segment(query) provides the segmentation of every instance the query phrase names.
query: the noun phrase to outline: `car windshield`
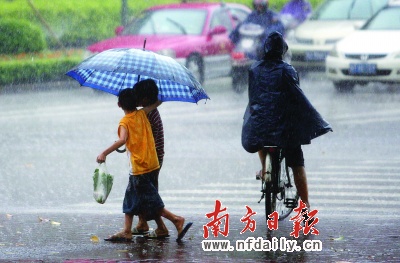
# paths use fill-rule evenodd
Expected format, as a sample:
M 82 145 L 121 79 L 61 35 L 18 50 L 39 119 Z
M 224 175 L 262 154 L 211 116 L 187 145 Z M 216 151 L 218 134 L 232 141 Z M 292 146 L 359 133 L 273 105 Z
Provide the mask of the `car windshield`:
M 366 24 L 363 28 L 365 30 L 400 30 L 400 7 L 396 8 L 389 8 L 381 10 L 377 15 Z
M 314 12 L 310 18 L 312 20 L 366 20 L 368 19 L 386 4 L 387 1 L 379 0 L 327 0 Z
M 163 10 L 145 11 L 140 17 L 135 20 L 124 29 L 123 35 L 136 35 L 147 34 L 154 35 L 163 34 L 186 35 L 200 35 L 202 32 L 207 13 L 206 10 L 180 9 L 161 9 Z

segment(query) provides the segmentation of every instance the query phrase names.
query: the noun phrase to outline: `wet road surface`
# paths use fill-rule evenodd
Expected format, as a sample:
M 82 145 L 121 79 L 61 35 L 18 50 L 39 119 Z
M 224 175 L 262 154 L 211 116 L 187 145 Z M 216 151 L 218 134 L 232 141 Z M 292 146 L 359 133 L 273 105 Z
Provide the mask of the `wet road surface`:
M 134 238 L 132 243 L 112 243 L 101 240 L 110 234 L 119 230 L 123 219 L 122 214 L 96 213 L 59 213 L 55 214 L 39 213 L 44 217 L 60 224 L 55 224 L 38 220 L 37 214 L 16 214 L 9 218 L 1 220 L 1 234 L 8 239 L 0 241 L 2 262 L 6 259 L 18 259 L 41 260 L 48 262 L 62 262 L 67 259 L 75 262 L 84 259 L 88 262 L 100 262 L 104 260 L 122 262 L 128 260 L 144 260 L 151 262 L 247 262 L 257 261 L 266 262 L 399 262 L 400 249 L 399 245 L 398 220 L 390 219 L 383 220 L 378 224 L 376 220 L 361 218 L 347 218 L 319 215 L 320 222 L 315 227 L 321 232 L 318 236 L 310 234 L 306 236 L 302 235 L 296 240 L 288 234 L 293 230 L 293 224 L 289 220 L 279 221 L 279 229 L 272 232 L 272 238 L 295 240 L 300 248 L 306 240 L 319 240 L 322 245 L 322 251 L 304 251 L 304 248 L 295 252 L 281 251 L 281 246 L 275 251 L 236 251 L 203 251 L 203 226 L 208 222 L 197 214 L 185 213 L 181 211 L 185 215 L 187 220 L 193 221 L 194 225 L 188 232 L 183 241 L 179 243 L 175 242 L 176 232 L 171 224 L 166 223 L 170 230 L 170 237 L 162 240 L 151 240 L 141 237 Z M 268 240 L 267 230 L 263 214 L 253 217 L 257 222 L 256 232 L 247 231 L 240 236 L 239 232 L 245 227 L 240 220 L 240 216 L 230 215 L 230 229 L 228 237 L 211 237 L 206 240 L 229 240 L 234 247 L 236 242 L 251 237 Z M 99 237 L 100 241 L 93 240 L 94 236 Z
M 192 262 L 400 262 L 400 214 L 400 156 L 398 149 L 400 121 L 398 105 L 400 94 L 380 87 L 357 89 L 351 94 L 339 94 L 322 78 L 303 81 L 303 89 L 320 112 L 333 126 L 335 132 L 317 139 L 309 146 L 304 146 L 311 204 L 318 212 L 319 222 L 316 226 L 320 234 L 299 237 L 296 242 L 300 246 L 307 240 L 321 240 L 322 251 L 203 251 L 203 226 L 210 221 L 204 215 L 213 211 L 216 200 L 220 200 L 229 214 L 229 236 L 210 237 L 206 240 L 229 240 L 231 245 L 251 237 L 268 239 L 262 203 L 258 205 L 260 184 L 253 178 L 259 165 L 256 156 L 246 153 L 240 146 L 241 121 L 246 103 L 246 94 L 233 94 L 226 78 L 205 86 L 211 98 L 206 104 L 164 103 L 160 108 L 164 124 L 166 143 L 166 156 L 160 176 L 160 193 L 168 209 L 194 223 L 182 242 L 177 244 L 175 228 L 166 220 L 171 236 L 165 240 L 148 240 L 140 237 L 128 244 L 114 244 L 103 241 L 107 236 L 121 230 L 123 221 L 121 210 L 122 200 L 127 181 L 127 157 L 116 153 L 109 156 L 107 163 L 109 171 L 115 176 L 113 190 L 105 205 L 96 204 L 92 196 L 92 174 L 96 166 L 95 159 L 100 151 L 116 138 L 116 126 L 123 113 L 116 105 L 116 96 L 93 93 L 90 89 L 77 87 L 75 82 L 68 83 L 72 88 L 66 88 L 64 83 L 53 83 L 56 87 L 33 87 L 32 92 L 0 93 L 0 193 L 0 262 L 19 260 L 53 262 L 100 262 L 106 261 Z M 239 234 L 245 225 L 240 220 L 246 213 L 246 204 L 258 213 L 253 217 L 257 223 L 256 231 Z M 294 240 L 290 235 L 294 224 L 287 219 L 279 223 L 279 228 L 272 233 L 272 238 Z

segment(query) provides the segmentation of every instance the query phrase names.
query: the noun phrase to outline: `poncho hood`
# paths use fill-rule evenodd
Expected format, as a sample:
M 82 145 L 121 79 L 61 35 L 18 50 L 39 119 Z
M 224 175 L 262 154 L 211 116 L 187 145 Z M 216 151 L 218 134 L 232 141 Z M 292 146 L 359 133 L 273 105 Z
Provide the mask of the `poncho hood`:
M 264 51 L 266 56 L 272 55 L 274 56 L 278 55 L 283 57 L 283 56 L 286 52 L 288 50 L 288 46 L 283 37 L 281 33 L 280 33 L 276 31 L 270 33 L 265 41 L 264 46 Z

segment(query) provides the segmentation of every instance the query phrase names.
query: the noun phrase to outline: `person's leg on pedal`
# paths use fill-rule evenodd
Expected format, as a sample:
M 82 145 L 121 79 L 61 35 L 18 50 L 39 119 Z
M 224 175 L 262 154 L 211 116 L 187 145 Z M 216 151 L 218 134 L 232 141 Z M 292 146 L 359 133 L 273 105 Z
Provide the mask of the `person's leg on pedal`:
M 303 152 L 300 145 L 296 147 L 285 149 L 285 156 L 288 166 L 292 169 L 294 177 L 295 184 L 299 195 L 301 200 L 305 203 L 309 211 L 310 207 L 308 196 L 308 189 L 306 173 L 304 163 L 304 159 Z
M 264 176 L 266 172 L 266 161 L 267 151 L 264 149 L 262 149 L 258 151 L 259 158 L 261 162 L 262 167 L 261 171 L 258 172 L 256 176 L 256 177 L 260 177 L 256 179 L 262 179 Z
M 299 195 L 301 199 L 306 205 L 309 211 L 310 207 L 310 206 L 308 198 L 308 188 L 306 174 L 305 167 L 303 166 L 295 166 L 297 167 L 292 167 L 294 178 L 295 184 Z

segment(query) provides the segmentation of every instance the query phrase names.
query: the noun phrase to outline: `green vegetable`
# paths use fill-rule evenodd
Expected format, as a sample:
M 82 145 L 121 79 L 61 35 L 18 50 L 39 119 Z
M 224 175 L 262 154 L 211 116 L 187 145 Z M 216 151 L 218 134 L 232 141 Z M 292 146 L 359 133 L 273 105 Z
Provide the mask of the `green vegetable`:
M 98 176 L 99 170 L 97 167 L 94 172 L 93 180 L 94 182 L 94 188 L 95 190 L 98 182 L 98 180 L 99 174 Z
M 104 204 L 108 196 L 111 191 L 113 183 L 113 175 L 109 174 L 102 169 L 96 168 L 94 172 L 93 181 L 94 193 L 93 193 L 95 200 L 99 203 Z

